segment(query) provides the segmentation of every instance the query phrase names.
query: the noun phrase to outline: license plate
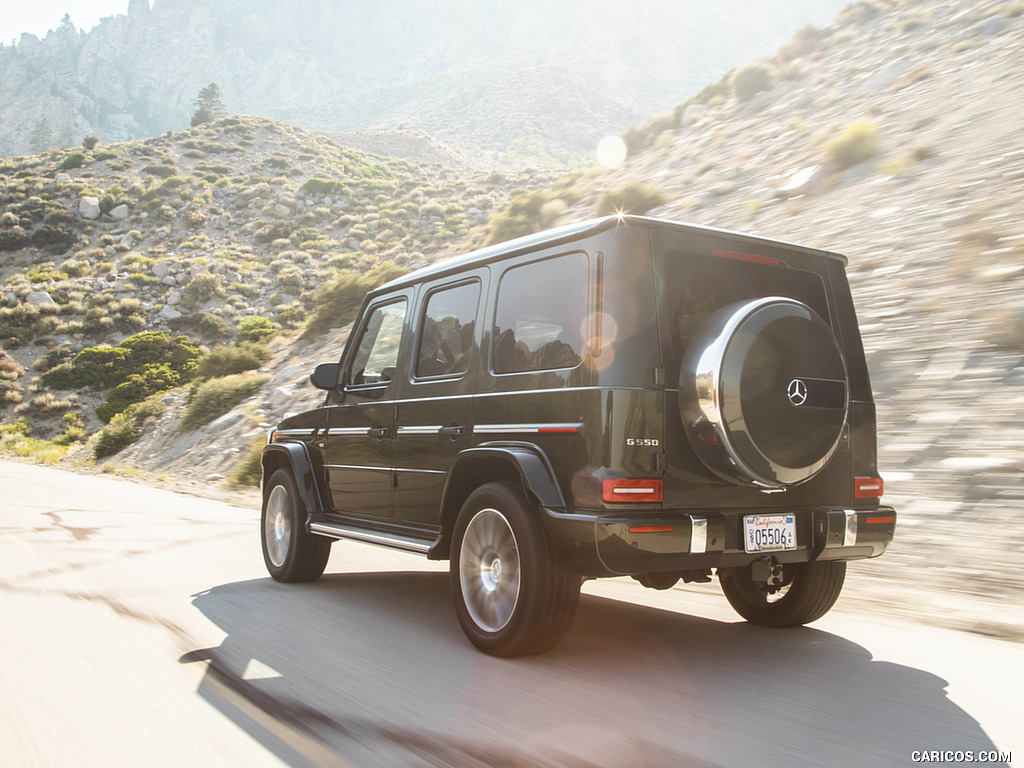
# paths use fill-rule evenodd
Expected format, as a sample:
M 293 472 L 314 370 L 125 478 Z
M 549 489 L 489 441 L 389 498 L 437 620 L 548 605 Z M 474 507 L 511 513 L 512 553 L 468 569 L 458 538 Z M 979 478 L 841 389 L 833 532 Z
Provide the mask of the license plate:
M 776 515 L 760 515 L 748 516 L 744 518 L 745 533 L 745 552 L 766 552 L 787 550 L 796 548 L 796 527 L 794 514 L 780 514 Z

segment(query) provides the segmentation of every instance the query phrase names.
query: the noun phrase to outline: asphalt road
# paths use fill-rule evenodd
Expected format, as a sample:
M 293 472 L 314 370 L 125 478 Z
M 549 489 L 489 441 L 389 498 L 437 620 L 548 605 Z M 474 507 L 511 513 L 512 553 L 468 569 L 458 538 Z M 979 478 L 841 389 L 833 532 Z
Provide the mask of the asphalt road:
M 545 656 L 498 660 L 477 653 L 461 634 L 452 611 L 445 564 L 349 542 L 336 543 L 326 577 L 311 585 L 279 585 L 267 577 L 260 556 L 257 509 L 188 496 L 108 477 L 0 462 L 0 766 L 541 766 L 643 768 L 714 766 L 911 766 L 919 755 L 1024 764 L 1024 656 L 1021 645 L 892 618 L 842 602 L 814 627 L 770 631 L 741 623 L 713 584 L 654 592 L 628 580 L 588 582 L 574 628 L 564 643 Z

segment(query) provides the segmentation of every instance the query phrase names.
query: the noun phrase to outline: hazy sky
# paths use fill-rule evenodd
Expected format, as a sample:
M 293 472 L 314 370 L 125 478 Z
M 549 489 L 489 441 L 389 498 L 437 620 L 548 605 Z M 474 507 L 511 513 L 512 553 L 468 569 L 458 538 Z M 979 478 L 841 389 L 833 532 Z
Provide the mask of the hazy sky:
M 0 15 L 0 42 L 6 45 L 13 39 L 18 40 L 23 32 L 33 33 L 42 38 L 47 31 L 58 26 L 65 13 L 69 13 L 76 27 L 87 31 L 96 26 L 101 18 L 127 12 L 128 0 L 18 0 L 6 4 Z

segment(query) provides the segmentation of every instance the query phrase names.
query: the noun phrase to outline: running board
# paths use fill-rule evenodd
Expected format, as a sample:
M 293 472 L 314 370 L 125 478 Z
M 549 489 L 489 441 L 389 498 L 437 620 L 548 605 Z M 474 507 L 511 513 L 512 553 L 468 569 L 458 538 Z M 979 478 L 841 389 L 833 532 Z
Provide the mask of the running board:
M 311 532 L 337 539 L 348 539 L 414 553 L 426 555 L 433 545 L 433 541 L 429 542 L 409 537 L 366 530 L 325 522 L 311 522 L 309 528 Z

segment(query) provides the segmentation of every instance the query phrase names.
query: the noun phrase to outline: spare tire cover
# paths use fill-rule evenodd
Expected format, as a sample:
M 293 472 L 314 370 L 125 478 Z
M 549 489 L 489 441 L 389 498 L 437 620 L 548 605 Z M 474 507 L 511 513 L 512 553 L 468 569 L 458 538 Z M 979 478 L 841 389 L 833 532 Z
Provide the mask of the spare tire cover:
M 681 365 L 679 399 L 688 439 L 698 456 L 714 474 L 737 483 L 766 488 L 780 488 L 804 482 L 822 470 L 836 452 L 847 423 L 848 391 L 846 368 L 841 350 L 829 326 L 811 308 L 800 302 L 782 297 L 769 297 L 725 306 L 711 315 L 688 347 Z

